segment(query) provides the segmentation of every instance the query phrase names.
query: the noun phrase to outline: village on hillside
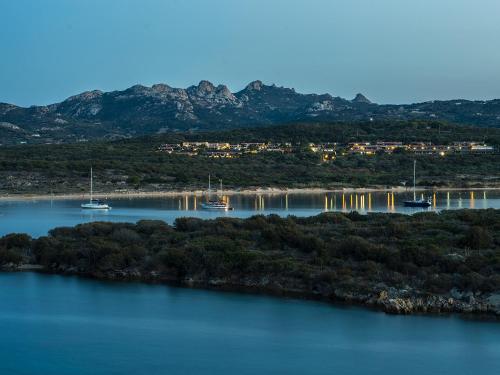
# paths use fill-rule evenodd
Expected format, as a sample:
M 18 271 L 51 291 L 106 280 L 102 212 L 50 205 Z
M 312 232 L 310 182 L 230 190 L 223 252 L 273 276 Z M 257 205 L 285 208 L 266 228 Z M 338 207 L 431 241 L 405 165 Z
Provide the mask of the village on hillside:
M 226 142 L 184 142 L 177 144 L 161 144 L 157 150 L 164 153 L 191 156 L 203 156 L 213 158 L 235 158 L 247 154 L 276 153 L 286 154 L 306 150 L 315 153 L 321 153 L 324 160 L 331 160 L 341 155 L 367 155 L 388 154 L 404 152 L 408 153 L 445 156 L 451 154 L 489 154 L 497 151 L 494 147 L 481 142 L 456 142 L 446 145 L 439 145 L 428 142 L 415 142 L 409 143 L 385 141 L 380 141 L 375 143 L 365 142 L 353 142 L 345 144 L 334 142 L 318 143 L 294 144 L 290 142 L 278 143 L 270 143 L 245 142 L 233 144 Z

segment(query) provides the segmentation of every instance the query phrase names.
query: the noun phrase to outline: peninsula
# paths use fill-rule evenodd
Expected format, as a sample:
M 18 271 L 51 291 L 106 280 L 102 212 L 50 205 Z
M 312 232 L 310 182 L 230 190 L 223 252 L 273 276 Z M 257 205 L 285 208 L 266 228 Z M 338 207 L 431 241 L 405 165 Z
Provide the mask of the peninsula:
M 136 280 L 159 283 L 171 283 L 183 286 L 284 295 L 361 305 L 397 314 L 427 313 L 438 314 L 459 313 L 478 317 L 500 318 L 500 209 L 448 211 L 410 215 L 389 214 L 327 213 L 307 218 L 268 216 L 257 215 L 247 219 L 220 218 L 213 220 L 178 218 L 173 227 L 161 221 L 142 220 L 135 224 L 99 222 L 52 229 L 49 235 L 35 239 L 23 234 L 11 234 L 0 239 L 0 265 L 4 271 L 31 270 L 112 280 Z

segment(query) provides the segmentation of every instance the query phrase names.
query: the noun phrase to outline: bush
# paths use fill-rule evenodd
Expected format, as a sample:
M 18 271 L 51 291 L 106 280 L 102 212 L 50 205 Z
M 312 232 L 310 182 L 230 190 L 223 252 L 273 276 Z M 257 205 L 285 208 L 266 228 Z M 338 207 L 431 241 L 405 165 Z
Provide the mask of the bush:
M 482 227 L 476 226 L 472 226 L 468 231 L 468 232 L 462 240 L 462 244 L 473 249 L 481 249 L 488 248 L 492 245 L 493 239 L 491 235 L 487 229 Z

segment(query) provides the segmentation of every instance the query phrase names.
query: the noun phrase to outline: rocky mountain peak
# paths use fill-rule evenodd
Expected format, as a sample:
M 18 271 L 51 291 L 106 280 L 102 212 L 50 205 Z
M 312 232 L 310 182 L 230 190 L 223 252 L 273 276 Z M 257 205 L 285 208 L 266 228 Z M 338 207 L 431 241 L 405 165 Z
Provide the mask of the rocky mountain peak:
M 360 93 L 358 93 L 352 101 L 353 103 L 357 103 L 372 104 L 372 103 L 367 97 Z
M 152 90 L 159 93 L 168 92 L 172 90 L 172 88 L 168 85 L 161 83 L 159 84 L 155 84 L 152 86 Z
M 261 91 L 264 85 L 263 85 L 262 81 L 258 80 L 257 80 L 250 83 L 246 86 L 246 90 L 253 91 Z
M 70 97 L 65 101 L 89 101 L 94 99 L 103 95 L 103 92 L 100 90 L 93 90 L 91 91 L 87 91 Z
M 199 93 L 203 95 L 204 94 L 209 94 L 215 91 L 215 87 L 211 82 L 206 80 L 201 80 L 197 87 L 198 94 Z
M 236 98 L 226 85 L 218 85 L 216 89 L 216 93 L 218 96 L 232 100 L 236 100 Z
M 203 97 L 209 96 L 211 94 L 215 91 L 215 87 L 211 82 L 206 80 L 201 80 L 198 85 L 195 85 L 188 87 L 186 91 L 187 91 L 190 96 Z
M 196 86 L 192 86 L 187 89 L 190 100 L 199 103 L 206 103 L 208 106 L 228 104 L 230 103 L 235 104 L 237 101 L 237 99 L 232 93 L 227 86 L 223 85 L 218 85 L 216 88 L 210 81 L 203 80 Z
M 135 85 L 124 91 L 124 93 L 130 94 L 131 93 L 134 95 L 147 95 L 151 94 L 152 89 L 146 86 L 138 84 Z

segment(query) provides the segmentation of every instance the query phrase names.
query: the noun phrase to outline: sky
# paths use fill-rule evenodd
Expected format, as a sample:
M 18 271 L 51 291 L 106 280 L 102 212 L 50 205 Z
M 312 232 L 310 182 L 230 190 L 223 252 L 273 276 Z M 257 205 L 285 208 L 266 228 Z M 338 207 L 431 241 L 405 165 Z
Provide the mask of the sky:
M 0 101 L 24 106 L 49 104 L 86 90 L 99 89 L 104 91 L 121 90 L 138 83 L 148 85 L 161 82 L 177 87 L 186 87 L 205 79 L 227 85 L 233 91 L 240 91 L 251 81 L 259 79 L 268 84 L 291 87 L 302 93 L 326 93 L 351 99 L 359 91 L 378 103 L 409 103 L 437 99 L 500 99 L 500 0 L 42 0 L 0 0 Z

